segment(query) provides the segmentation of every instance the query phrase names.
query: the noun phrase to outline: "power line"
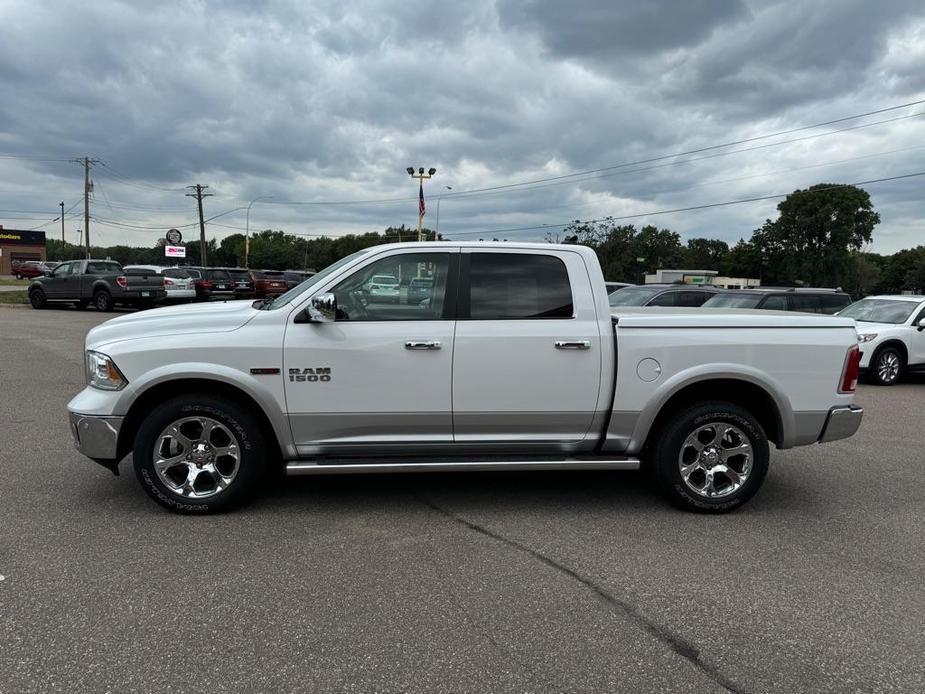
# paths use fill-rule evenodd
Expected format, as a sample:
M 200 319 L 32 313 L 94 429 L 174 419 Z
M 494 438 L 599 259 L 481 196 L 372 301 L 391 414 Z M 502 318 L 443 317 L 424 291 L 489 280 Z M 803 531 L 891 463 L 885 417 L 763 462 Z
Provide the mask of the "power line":
M 584 221 L 580 223 L 596 223 L 604 221 L 619 221 L 680 212 L 692 211 L 784 198 L 798 191 L 792 191 L 791 193 L 775 194 L 707 204 L 619 216 L 609 216 L 597 219 Z M 448 237 L 456 236 L 483 235 L 545 229 L 553 229 L 567 226 L 579 220 L 572 220 L 564 223 L 543 224 L 538 226 L 518 227 L 469 232 L 442 233 Z M 852 186 L 858 186 L 916 177 L 925 175 L 925 171 L 831 186 L 810 191 L 799 191 L 801 193 L 831 190 Z
M 536 184 L 571 179 L 590 180 L 601 177 L 593 175 L 633 166 L 672 159 L 790 134 L 888 112 L 925 103 L 924 99 L 813 124 L 675 153 L 620 163 L 604 167 L 555 176 L 483 188 L 457 191 L 439 196 L 445 198 L 453 198 L 516 188 L 531 189 L 526 187 Z M 925 111 L 914 114 L 881 120 L 873 122 L 763 145 L 752 148 L 746 148 L 701 158 L 666 164 L 661 166 L 671 166 L 682 163 L 771 147 L 812 139 L 875 126 L 925 115 Z M 268 201 L 268 204 L 310 206 L 377 204 L 404 202 L 416 199 L 411 197 L 336 201 Z M 635 173 L 643 170 L 637 170 L 626 173 Z

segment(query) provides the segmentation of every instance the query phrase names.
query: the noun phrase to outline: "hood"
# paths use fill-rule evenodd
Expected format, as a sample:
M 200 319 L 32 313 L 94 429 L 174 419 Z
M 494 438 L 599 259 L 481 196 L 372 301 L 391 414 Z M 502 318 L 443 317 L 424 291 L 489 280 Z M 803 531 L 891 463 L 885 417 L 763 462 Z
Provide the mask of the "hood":
M 872 332 L 881 333 L 899 328 L 903 328 L 905 324 L 880 323 L 876 322 L 856 321 L 856 328 L 859 334 Z
M 252 300 L 235 301 L 201 303 L 144 310 L 114 318 L 94 328 L 87 334 L 86 345 L 88 349 L 96 349 L 103 345 L 125 340 L 182 334 L 224 332 L 236 330 L 245 324 L 259 312 L 251 306 Z

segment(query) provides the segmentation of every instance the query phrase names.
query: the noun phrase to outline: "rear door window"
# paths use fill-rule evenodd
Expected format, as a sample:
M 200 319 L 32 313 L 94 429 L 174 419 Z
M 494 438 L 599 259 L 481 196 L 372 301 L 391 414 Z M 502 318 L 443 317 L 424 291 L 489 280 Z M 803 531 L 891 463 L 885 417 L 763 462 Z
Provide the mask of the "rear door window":
M 850 302 L 850 297 L 845 294 L 832 294 L 830 295 L 821 295 L 818 297 L 822 313 L 833 314 L 848 306 Z
M 766 298 L 764 302 L 760 307 L 761 309 L 770 310 L 777 310 L 784 311 L 788 310 L 787 298 L 783 295 L 771 295 Z
M 674 291 L 668 291 L 656 296 L 645 305 L 650 306 L 660 306 L 662 307 L 677 306 L 680 292 Z
M 789 295 L 790 311 L 813 313 L 820 313 L 819 299 L 817 295 L 795 294 Z
M 468 316 L 471 320 L 571 319 L 574 314 L 572 294 L 567 268 L 562 260 L 555 256 L 519 253 L 471 253 L 469 259 Z
M 710 293 L 701 291 L 681 291 L 679 293 L 677 305 L 687 307 L 698 307 L 705 303 L 711 295 Z

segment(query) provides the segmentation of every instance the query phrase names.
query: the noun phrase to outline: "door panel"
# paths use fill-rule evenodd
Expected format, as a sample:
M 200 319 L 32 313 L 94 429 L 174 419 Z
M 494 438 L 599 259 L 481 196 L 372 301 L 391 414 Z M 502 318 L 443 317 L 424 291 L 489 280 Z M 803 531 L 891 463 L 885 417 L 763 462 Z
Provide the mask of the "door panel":
M 543 443 L 556 447 L 564 442 L 581 442 L 587 435 L 598 399 L 601 373 L 601 339 L 586 269 L 579 255 L 568 254 L 565 264 L 558 257 L 524 251 L 492 253 L 463 251 L 459 320 L 457 324 L 453 376 L 454 431 L 456 443 L 528 442 Z M 566 315 L 560 305 L 571 284 L 571 301 Z M 534 316 L 563 315 L 556 318 Z M 471 294 L 467 278 L 471 278 Z
M 455 323 L 450 313 L 455 304 L 456 253 L 393 253 L 376 257 L 335 286 L 320 288 L 318 293 L 331 290 L 338 299 L 338 318 L 333 324 L 290 323 L 285 334 L 284 355 L 286 397 L 294 440 L 301 454 L 336 453 L 359 448 L 380 454 L 389 444 L 418 443 L 453 443 L 451 381 Z M 399 297 L 373 295 L 363 289 L 370 272 L 385 273 L 385 268 L 393 270 L 403 285 Z M 428 296 L 414 295 L 408 300 L 407 285 L 411 276 L 433 277 L 432 293 Z

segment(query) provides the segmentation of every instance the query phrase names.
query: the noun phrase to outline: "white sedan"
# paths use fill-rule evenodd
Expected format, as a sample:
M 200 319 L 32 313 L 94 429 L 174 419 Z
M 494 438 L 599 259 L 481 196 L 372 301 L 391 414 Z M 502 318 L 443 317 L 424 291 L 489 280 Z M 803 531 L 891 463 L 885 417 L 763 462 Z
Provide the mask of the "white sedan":
M 898 295 L 869 296 L 852 304 L 841 311 L 838 315 L 855 319 L 862 356 L 860 364 L 861 370 L 871 382 L 881 385 L 894 385 L 905 371 L 925 371 L 925 296 Z

